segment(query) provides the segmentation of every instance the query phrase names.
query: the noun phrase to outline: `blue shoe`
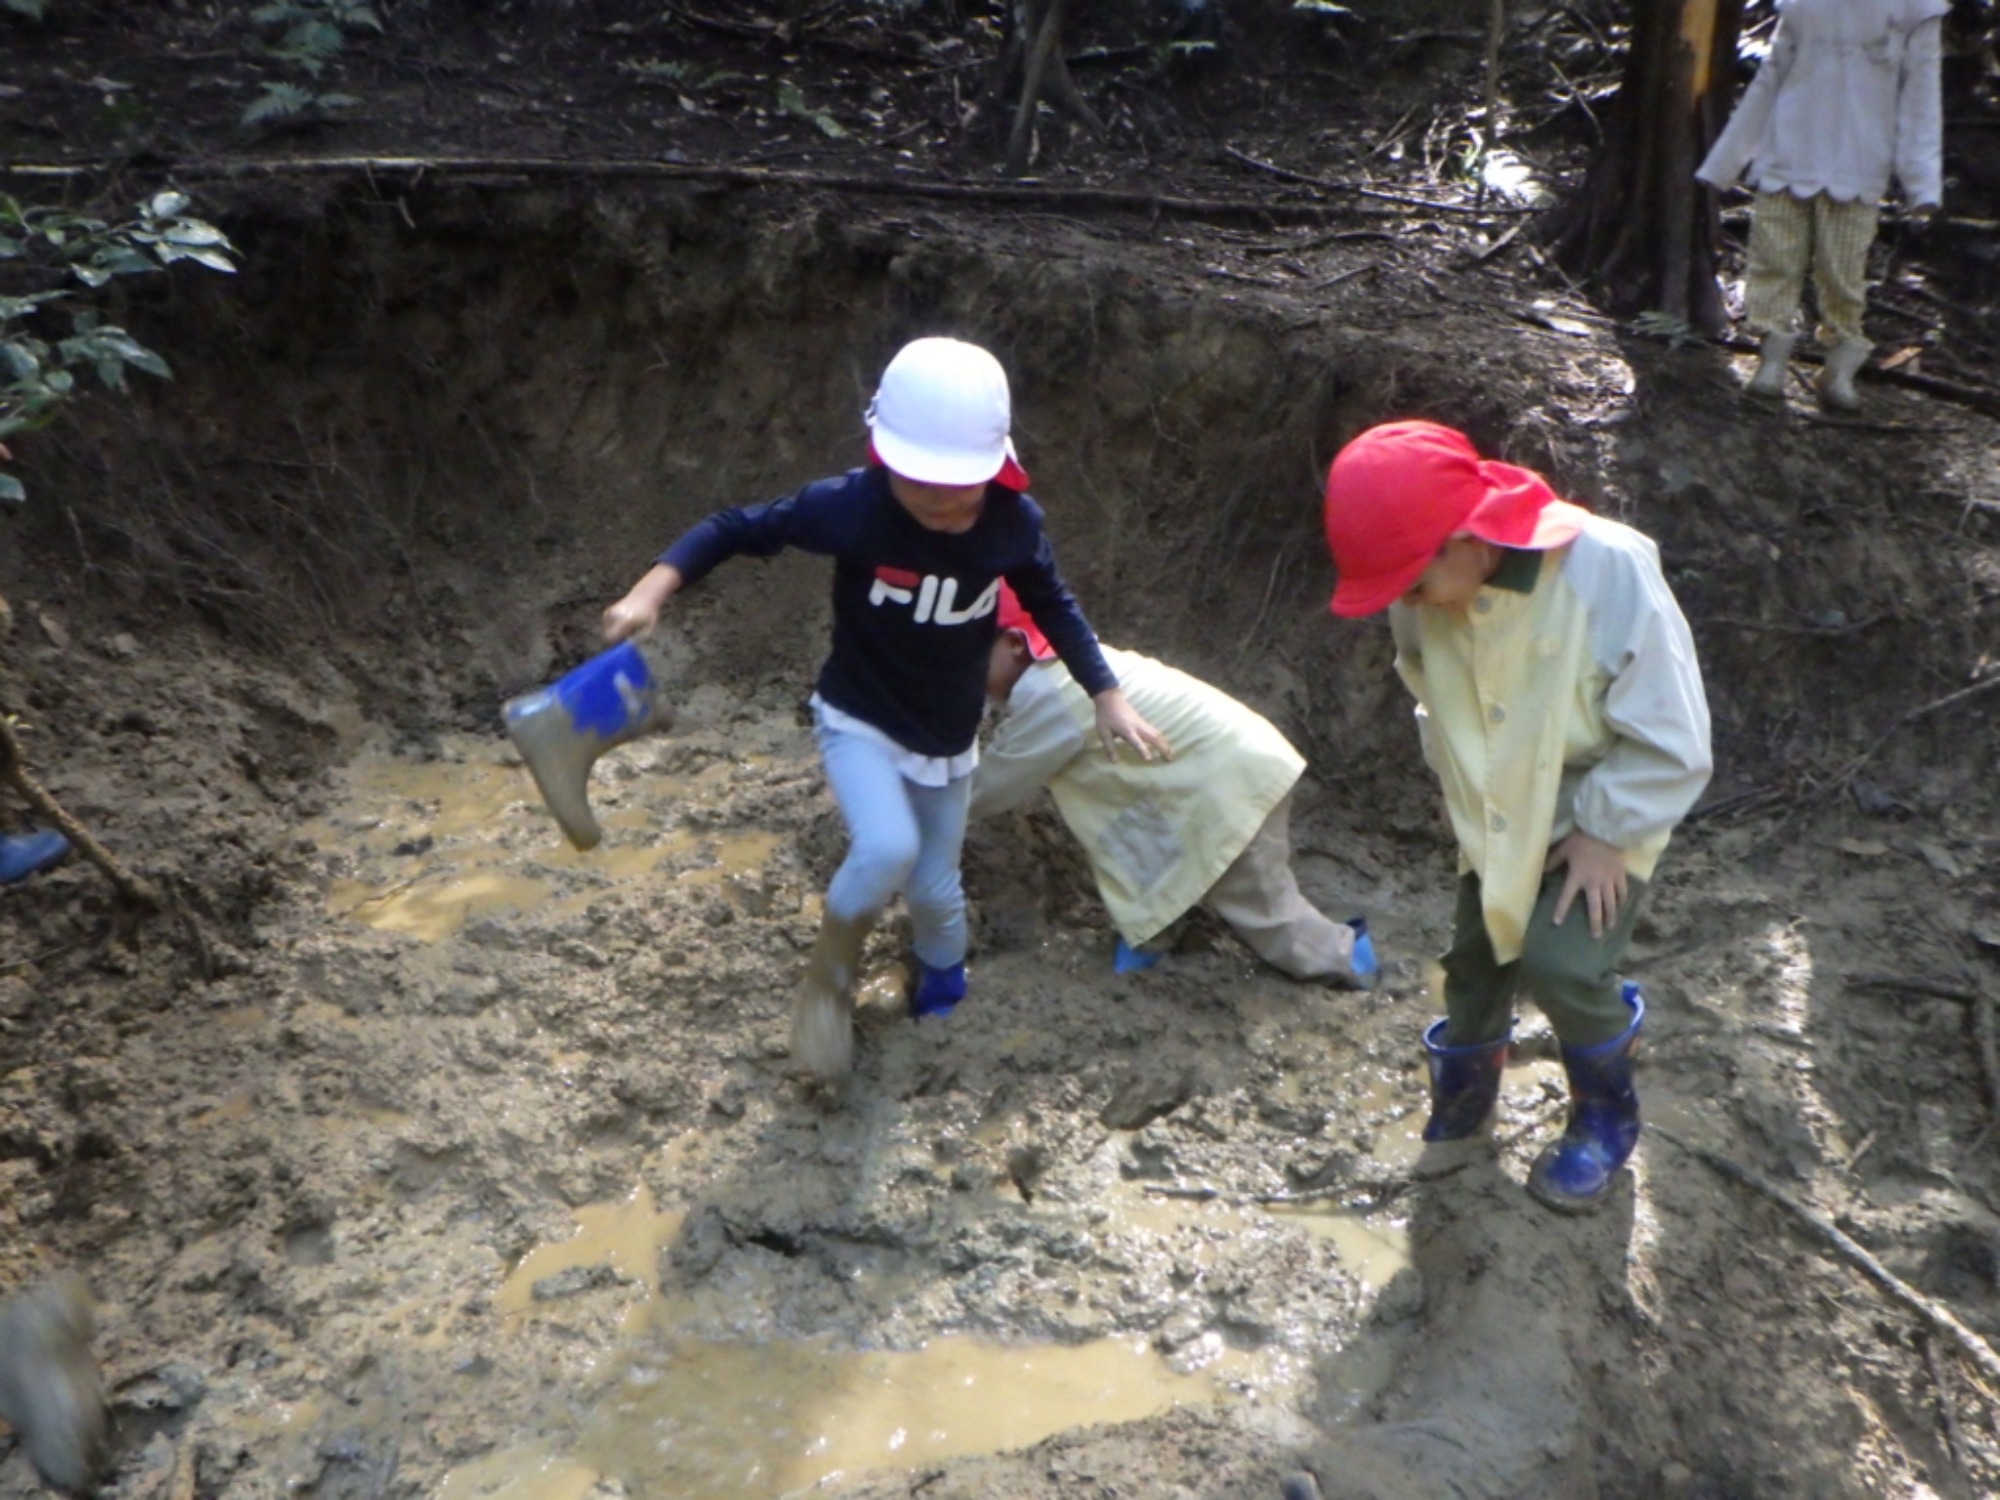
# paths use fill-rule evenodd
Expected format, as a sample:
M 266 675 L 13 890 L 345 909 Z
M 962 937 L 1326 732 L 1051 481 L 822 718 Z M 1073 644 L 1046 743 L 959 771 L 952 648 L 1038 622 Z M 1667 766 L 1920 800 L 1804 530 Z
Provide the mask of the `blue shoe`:
M 588 804 L 587 785 L 592 764 L 606 751 L 650 731 L 671 727 L 673 717 L 658 677 L 635 642 L 626 641 L 591 658 L 551 685 L 509 700 L 502 709 L 507 731 L 533 776 L 544 801 L 572 846 L 582 851 L 600 843 L 603 834 Z
M 39 830 L 28 834 L 15 836 L 0 836 L 0 884 L 15 883 L 58 864 L 69 854 L 71 846 L 64 836 L 54 830 Z
M 967 994 L 966 966 L 961 962 L 946 968 L 934 968 L 918 960 L 919 978 L 910 998 L 909 1007 L 912 1018 L 947 1015 Z
M 1632 1079 L 1633 1063 L 1645 1009 L 1637 984 L 1626 981 L 1621 995 L 1633 1018 L 1625 1031 L 1611 1040 L 1590 1047 L 1562 1049 L 1562 1059 L 1571 1089 L 1571 1112 L 1564 1136 L 1543 1151 L 1532 1167 L 1527 1185 L 1533 1197 L 1547 1206 L 1566 1213 L 1589 1212 L 1599 1206 L 1634 1149 L 1640 1132 L 1638 1101 Z
M 1454 1047 L 1441 1043 L 1448 1022 L 1440 1019 L 1427 1028 L 1422 1037 L 1430 1077 L 1432 1097 L 1432 1110 L 1421 1137 L 1426 1142 L 1454 1141 L 1474 1135 L 1485 1125 L 1494 1110 L 1511 1041 L 1512 1027 L 1497 1040 Z
M 1371 990 L 1375 988 L 1381 976 L 1380 964 L 1365 917 L 1348 918 L 1347 924 L 1356 934 L 1349 961 L 1351 976 L 1359 988 Z
M 1162 952 L 1130 947 L 1121 935 L 1117 940 L 1114 952 L 1114 972 L 1120 975 L 1149 969 L 1159 963 L 1166 955 Z

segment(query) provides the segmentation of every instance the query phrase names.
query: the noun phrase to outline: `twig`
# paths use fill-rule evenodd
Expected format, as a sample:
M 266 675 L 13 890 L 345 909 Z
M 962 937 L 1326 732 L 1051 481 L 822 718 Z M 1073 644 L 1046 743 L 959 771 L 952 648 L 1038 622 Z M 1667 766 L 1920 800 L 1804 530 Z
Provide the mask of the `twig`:
M 1225 145 L 1222 149 L 1227 157 L 1241 164 L 1280 179 L 1332 192 L 1348 193 L 1376 200 L 1424 208 L 1437 212 L 1465 214 L 1477 217 L 1532 214 L 1540 211 L 1532 207 L 1477 205 L 1445 202 L 1373 188 L 1362 184 L 1333 180 L 1293 171 L 1251 156 Z
M 1919 720 L 2000 686 L 2000 671 L 1975 683 L 1905 712 L 1877 737 L 1875 742 L 1854 758 L 1818 790 L 1818 795 L 1825 796 L 1843 790 L 1864 767 L 1876 756 L 1898 732 Z
M 8 715 L 0 712 L 0 780 L 13 787 L 36 812 L 55 826 L 84 857 L 98 868 L 129 901 L 148 910 L 158 910 L 163 904 L 158 891 L 150 882 L 134 875 L 102 846 L 93 835 L 65 811 L 29 774 L 17 735 Z
M 8 972 L 16 969 L 37 965 L 49 959 L 84 946 L 104 935 L 100 933 L 95 938 L 88 937 L 47 949 L 27 957 L 0 964 L 0 973 Z
M 1952 1312 L 1894 1275 L 1871 1253 L 1813 1209 L 1801 1203 L 1753 1171 L 1713 1151 L 1684 1140 L 1668 1128 L 1654 1124 L 1649 1131 L 1706 1163 L 1722 1176 L 1762 1194 L 1788 1210 L 1847 1261 L 1877 1283 L 1891 1297 L 1928 1321 L 1931 1326 L 1951 1337 L 1963 1353 L 1987 1378 L 2000 1384 L 2000 1355 L 1979 1335 L 1957 1319 Z

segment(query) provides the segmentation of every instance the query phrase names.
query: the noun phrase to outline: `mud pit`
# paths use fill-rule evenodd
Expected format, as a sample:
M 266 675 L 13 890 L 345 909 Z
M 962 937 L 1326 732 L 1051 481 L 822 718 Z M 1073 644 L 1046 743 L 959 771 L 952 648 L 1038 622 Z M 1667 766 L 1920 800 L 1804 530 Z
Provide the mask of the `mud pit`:
M 107 1303 L 101 1345 L 120 1400 L 119 1497 L 595 1496 L 1265 1496 L 1308 1461 L 1332 1496 L 1978 1496 L 2000 1487 L 1993 1393 L 1953 1344 L 1823 1247 L 1794 1216 L 1652 1131 L 1606 1213 L 1562 1223 L 1530 1204 L 1518 1183 L 1564 1109 L 1552 1045 L 1536 1016 L 1508 1083 L 1499 1155 L 1435 1179 L 1416 1172 L 1427 957 L 1447 930 L 1450 856 L 1382 631 L 1330 622 L 1314 498 L 1327 455 L 1361 424 L 1399 413 L 1440 416 L 1658 537 L 1705 654 L 1722 765 L 1707 807 L 1669 856 L 1631 963 L 1652 1008 L 1640 1085 L 1648 1120 L 1778 1182 L 1989 1341 L 2000 1336 L 2000 1177 L 1975 1028 L 1996 938 L 1991 699 L 1898 717 L 1971 684 L 1994 650 L 1993 424 L 1884 390 L 1867 425 L 1738 411 L 1725 356 L 1634 341 L 1575 307 L 1566 330 L 1517 317 L 1522 290 L 1485 268 L 1440 285 L 1413 251 L 1370 247 L 1377 270 L 1310 297 L 1248 288 L 1230 235 L 1140 243 L 1060 220 L 940 218 L 714 195 L 545 195 L 516 186 L 236 201 L 225 221 L 253 252 L 243 288 L 167 293 L 182 368 L 171 399 L 95 416 L 46 459 L 0 578 L 21 619 L 0 674 L 56 795 L 175 895 L 172 915 L 136 924 L 79 865 L 0 896 L 0 1244 L 85 1269 Z M 498 731 L 497 705 L 587 651 L 594 615 L 678 528 L 720 504 L 770 496 L 853 459 L 873 373 L 905 337 L 943 330 L 989 342 L 1015 378 L 1020 440 L 1068 573 L 1102 635 L 1209 675 L 1274 718 L 1314 762 L 1294 819 L 1303 883 L 1328 910 L 1368 914 L 1390 970 L 1364 997 L 1285 981 L 1200 917 L 1160 968 L 1121 978 L 1083 868 L 1048 808 L 975 830 L 966 861 L 975 925 L 973 1000 L 940 1025 L 902 1019 L 895 924 L 871 946 L 858 1079 L 838 1108 L 784 1080 L 786 997 L 843 838 L 801 712 L 828 620 L 815 562 L 735 563 L 675 607 L 682 725 L 599 766 L 603 850 L 567 853 Z M 1300 251 L 1313 278 L 1339 280 L 1353 247 Z M 0 1459 L 0 1498 L 36 1493 L 19 1453 Z

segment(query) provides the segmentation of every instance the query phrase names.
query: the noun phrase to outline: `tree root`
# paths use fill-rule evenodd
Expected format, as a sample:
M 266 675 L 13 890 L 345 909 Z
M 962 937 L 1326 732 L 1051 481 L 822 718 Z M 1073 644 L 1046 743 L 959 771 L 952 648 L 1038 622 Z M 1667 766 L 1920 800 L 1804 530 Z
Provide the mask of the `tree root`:
M 1921 1316 L 1931 1327 L 1952 1339 L 1970 1362 L 2000 1388 L 2000 1354 L 1977 1333 L 1963 1324 L 1951 1311 L 1897 1277 L 1871 1253 L 1813 1209 L 1795 1199 L 1753 1171 L 1717 1153 L 1687 1141 L 1658 1124 L 1648 1126 L 1648 1133 L 1662 1138 L 1705 1163 L 1726 1178 L 1761 1194 L 1788 1210 L 1855 1268 L 1859 1269 L 1905 1307 Z

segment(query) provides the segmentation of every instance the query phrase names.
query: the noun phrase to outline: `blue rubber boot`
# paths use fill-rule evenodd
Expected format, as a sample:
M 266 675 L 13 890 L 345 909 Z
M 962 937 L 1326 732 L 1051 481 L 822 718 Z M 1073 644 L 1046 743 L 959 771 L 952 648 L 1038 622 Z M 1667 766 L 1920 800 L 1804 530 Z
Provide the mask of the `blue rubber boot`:
M 13 836 L 0 836 L 0 885 L 17 882 L 60 863 L 70 852 L 70 843 L 59 833 L 52 830 L 39 830 L 28 834 Z
M 908 1004 L 912 1018 L 948 1015 L 967 994 L 966 966 L 961 962 L 946 968 L 934 968 L 918 960 L 918 979 Z
M 1381 973 L 1380 964 L 1365 917 L 1356 917 L 1347 920 L 1346 924 L 1354 931 L 1355 938 L 1349 961 L 1351 974 L 1357 987 L 1370 991 L 1377 987 Z
M 571 844 L 579 850 L 589 850 L 601 842 L 602 832 L 590 808 L 586 789 L 592 764 L 607 750 L 649 732 L 671 728 L 673 717 L 656 670 L 636 643 L 627 641 L 594 656 L 550 686 L 513 698 L 501 710 L 509 735 L 532 774 L 545 803 Z
M 1425 1030 L 1423 1040 L 1431 1081 L 1432 1111 L 1421 1138 L 1431 1143 L 1464 1139 L 1478 1133 L 1491 1117 L 1500 1091 L 1502 1074 L 1511 1041 L 1511 1026 L 1506 1034 L 1488 1042 L 1452 1047 L 1441 1042 L 1448 1022 L 1440 1019 Z
M 1540 1154 L 1527 1181 L 1531 1195 L 1547 1206 L 1566 1213 L 1590 1212 L 1600 1205 L 1635 1147 L 1640 1131 L 1639 1106 L 1631 1075 L 1645 1008 L 1637 984 L 1626 981 L 1621 995 L 1633 1018 L 1625 1031 L 1611 1040 L 1590 1047 L 1561 1049 L 1571 1091 L 1571 1112 L 1564 1135 Z
M 1121 935 L 1117 938 L 1114 950 L 1114 972 L 1119 975 L 1144 971 L 1158 964 L 1165 956 L 1163 951 L 1131 947 Z

